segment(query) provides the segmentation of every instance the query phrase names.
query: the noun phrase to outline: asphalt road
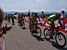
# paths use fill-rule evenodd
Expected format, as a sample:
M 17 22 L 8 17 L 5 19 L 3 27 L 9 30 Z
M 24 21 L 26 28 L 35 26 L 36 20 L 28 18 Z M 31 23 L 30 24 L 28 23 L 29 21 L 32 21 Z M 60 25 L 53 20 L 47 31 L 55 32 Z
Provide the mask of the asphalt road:
M 7 32 L 6 36 L 6 40 L 5 40 L 6 42 L 6 46 L 7 50 L 67 50 L 67 48 L 59 48 L 54 44 L 56 43 L 50 42 L 48 41 L 44 39 L 44 41 L 40 40 L 39 40 L 31 35 L 31 34 L 28 27 L 28 23 L 26 23 L 26 29 L 22 29 L 18 26 L 17 21 L 15 21 L 15 25 L 11 28 L 11 30 Z M 43 38 L 43 35 L 42 36 Z

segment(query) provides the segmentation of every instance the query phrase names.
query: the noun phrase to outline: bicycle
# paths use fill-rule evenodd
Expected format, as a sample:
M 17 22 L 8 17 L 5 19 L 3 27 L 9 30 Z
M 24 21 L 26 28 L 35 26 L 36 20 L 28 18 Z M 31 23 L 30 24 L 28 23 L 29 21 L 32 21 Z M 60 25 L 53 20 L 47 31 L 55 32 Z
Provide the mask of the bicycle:
M 32 34 L 32 35 L 36 36 L 41 37 L 42 33 L 41 29 L 38 25 L 38 23 L 33 23 L 31 20 L 29 24 L 30 31 Z
M 46 25 L 44 30 L 44 37 L 45 37 L 45 39 L 50 40 L 50 39 L 54 39 L 56 43 L 58 46 L 63 47 L 66 46 L 66 36 L 64 35 L 64 32 L 65 30 L 62 29 L 62 30 L 60 29 L 62 27 L 54 28 L 54 30 L 52 32 L 51 30 L 50 27 L 47 26 Z M 63 31 L 62 31 L 63 30 Z

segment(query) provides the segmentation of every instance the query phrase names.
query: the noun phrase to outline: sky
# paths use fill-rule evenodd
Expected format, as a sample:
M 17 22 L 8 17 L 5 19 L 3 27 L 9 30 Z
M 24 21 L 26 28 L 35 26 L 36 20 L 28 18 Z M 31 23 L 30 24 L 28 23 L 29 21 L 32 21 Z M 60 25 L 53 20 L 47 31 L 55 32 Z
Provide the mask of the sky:
M 67 10 L 67 0 L 0 0 L 0 7 L 3 8 L 4 11 L 29 11 L 27 10 L 34 11 L 61 11 L 62 9 Z

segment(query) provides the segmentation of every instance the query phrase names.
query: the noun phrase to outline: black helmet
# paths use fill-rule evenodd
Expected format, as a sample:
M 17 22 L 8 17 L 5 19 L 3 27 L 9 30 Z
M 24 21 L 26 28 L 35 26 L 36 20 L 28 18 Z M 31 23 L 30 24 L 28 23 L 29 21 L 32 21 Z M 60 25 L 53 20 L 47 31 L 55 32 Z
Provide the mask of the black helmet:
M 60 12 L 64 14 L 66 12 L 63 10 Z
M 41 12 L 44 13 L 44 11 Z

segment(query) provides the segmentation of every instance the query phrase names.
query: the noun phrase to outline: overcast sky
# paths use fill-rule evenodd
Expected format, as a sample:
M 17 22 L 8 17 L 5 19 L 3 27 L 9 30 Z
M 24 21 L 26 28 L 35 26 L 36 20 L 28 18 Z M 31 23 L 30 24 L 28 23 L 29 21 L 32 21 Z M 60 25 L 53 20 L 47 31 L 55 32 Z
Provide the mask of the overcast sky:
M 13 11 L 11 10 L 20 11 L 28 11 L 30 9 L 32 11 L 43 11 L 41 10 L 50 11 L 59 11 L 63 9 L 67 10 L 67 0 L 0 0 L 0 8 L 1 6 L 4 10 L 5 11 Z

